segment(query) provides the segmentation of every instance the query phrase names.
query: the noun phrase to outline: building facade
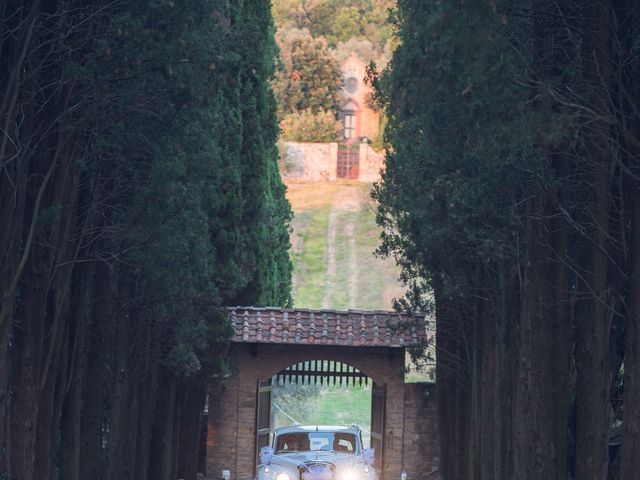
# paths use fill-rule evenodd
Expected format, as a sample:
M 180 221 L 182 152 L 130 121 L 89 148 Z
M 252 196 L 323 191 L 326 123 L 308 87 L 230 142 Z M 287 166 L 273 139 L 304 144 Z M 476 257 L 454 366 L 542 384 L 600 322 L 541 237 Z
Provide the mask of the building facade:
M 341 94 L 342 100 L 339 107 L 338 117 L 342 124 L 345 143 L 357 143 L 370 141 L 378 136 L 380 128 L 380 113 L 371 108 L 372 88 L 364 82 L 367 75 L 366 64 L 353 52 L 341 65 L 341 69 L 343 77 L 343 86 Z

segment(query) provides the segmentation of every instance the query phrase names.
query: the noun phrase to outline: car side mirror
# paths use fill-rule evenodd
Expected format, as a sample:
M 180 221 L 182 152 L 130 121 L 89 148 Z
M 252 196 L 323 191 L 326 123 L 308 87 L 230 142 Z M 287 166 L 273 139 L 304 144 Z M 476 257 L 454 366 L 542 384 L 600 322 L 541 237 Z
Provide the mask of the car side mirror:
M 260 449 L 260 463 L 264 465 L 268 465 L 271 463 L 273 456 L 273 448 L 269 446 L 265 446 Z
M 373 465 L 373 464 L 375 460 L 375 449 L 373 448 L 367 448 L 363 450 L 363 455 L 365 462 L 369 465 Z

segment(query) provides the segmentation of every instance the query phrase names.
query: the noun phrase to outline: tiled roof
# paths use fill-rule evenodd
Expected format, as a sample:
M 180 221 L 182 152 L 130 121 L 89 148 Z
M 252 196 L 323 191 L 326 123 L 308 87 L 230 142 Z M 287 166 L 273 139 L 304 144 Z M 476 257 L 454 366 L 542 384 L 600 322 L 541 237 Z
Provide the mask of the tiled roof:
M 414 344 L 424 342 L 427 338 L 424 315 L 419 316 L 396 312 L 351 310 L 345 311 L 274 308 L 237 307 L 229 309 L 230 320 L 234 331 L 233 342 L 256 343 L 318 345 L 405 347 Z

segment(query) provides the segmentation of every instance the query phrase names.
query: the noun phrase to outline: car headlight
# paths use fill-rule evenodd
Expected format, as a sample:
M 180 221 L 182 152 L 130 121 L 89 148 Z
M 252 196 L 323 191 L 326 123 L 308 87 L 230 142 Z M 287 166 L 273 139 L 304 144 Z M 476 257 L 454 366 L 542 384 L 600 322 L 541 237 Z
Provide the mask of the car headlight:
M 354 470 L 352 468 L 341 473 L 339 480 L 360 480 L 360 475 Z
M 285 472 L 282 472 L 277 475 L 276 480 L 291 480 L 291 479 L 290 475 Z

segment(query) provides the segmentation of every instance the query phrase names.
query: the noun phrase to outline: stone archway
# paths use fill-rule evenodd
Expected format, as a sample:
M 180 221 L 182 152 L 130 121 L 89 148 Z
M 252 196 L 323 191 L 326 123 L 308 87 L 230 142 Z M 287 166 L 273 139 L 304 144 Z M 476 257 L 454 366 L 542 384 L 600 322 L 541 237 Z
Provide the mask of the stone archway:
M 236 367 L 236 373 L 226 378 L 212 379 L 208 417 L 207 450 L 207 478 L 219 479 L 223 470 L 230 471 L 230 480 L 254 480 L 259 429 L 264 436 L 269 427 L 258 423 L 257 415 L 259 386 L 290 365 L 313 360 L 332 360 L 353 366 L 384 388 L 384 401 L 379 419 L 382 469 L 381 473 L 384 480 L 399 479 L 402 471 L 434 470 L 433 465 L 417 466 L 419 457 L 431 456 L 428 463 L 438 462 L 436 449 L 426 453 L 416 440 L 416 418 L 410 417 L 420 410 L 416 405 L 405 410 L 405 386 L 404 381 L 405 347 L 424 338 L 425 334 L 423 319 L 393 312 L 368 312 L 358 311 L 338 312 L 325 310 L 237 308 L 230 310 L 230 320 L 235 332 L 229 353 L 230 363 Z M 433 430 L 424 445 L 435 446 Z M 422 402 L 427 396 L 419 394 L 410 397 Z M 430 400 L 435 414 L 435 395 L 430 395 Z M 417 452 L 406 457 L 411 449 Z M 434 427 L 437 422 L 428 420 Z
M 259 379 L 256 418 L 256 450 L 271 443 L 271 434 L 275 431 L 274 415 L 288 418 L 281 426 L 306 424 L 311 425 L 319 423 L 317 415 L 313 420 L 306 416 L 306 421 L 299 421 L 304 417 L 304 413 L 298 411 L 298 419 L 293 418 L 275 403 L 275 395 L 286 388 L 290 395 L 291 387 L 297 388 L 314 387 L 338 389 L 348 396 L 364 386 L 363 392 L 368 392 L 368 406 L 360 404 L 357 412 L 339 411 L 331 410 L 334 414 L 330 419 L 318 424 L 342 425 L 352 425 L 356 424 L 362 428 L 364 445 L 375 449 L 374 467 L 379 471 L 383 469 L 384 447 L 384 430 L 386 391 L 386 384 L 376 383 L 374 379 L 352 365 L 331 359 L 313 359 L 291 364 L 268 379 Z M 304 402 L 307 406 L 313 400 L 309 399 Z M 320 392 L 316 390 L 312 393 L 316 395 Z M 279 410 L 274 410 L 274 405 Z M 363 412 L 367 418 L 363 418 Z

